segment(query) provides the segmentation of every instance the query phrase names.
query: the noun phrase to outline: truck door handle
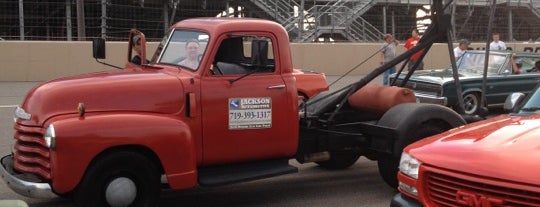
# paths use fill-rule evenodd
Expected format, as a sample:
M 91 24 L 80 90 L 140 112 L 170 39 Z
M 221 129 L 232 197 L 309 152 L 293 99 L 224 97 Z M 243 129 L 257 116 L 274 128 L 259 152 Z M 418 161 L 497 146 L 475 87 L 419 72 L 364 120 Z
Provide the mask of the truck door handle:
M 267 89 L 281 89 L 285 88 L 285 85 L 283 84 L 279 85 L 276 85 L 267 87 Z

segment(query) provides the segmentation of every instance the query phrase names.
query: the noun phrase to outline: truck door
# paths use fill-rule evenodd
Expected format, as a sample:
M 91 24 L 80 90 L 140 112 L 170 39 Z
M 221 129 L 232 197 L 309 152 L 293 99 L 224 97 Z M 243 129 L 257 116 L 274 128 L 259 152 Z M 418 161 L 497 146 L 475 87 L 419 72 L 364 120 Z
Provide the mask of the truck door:
M 219 48 L 215 55 L 213 63 L 211 67 L 213 72 L 203 75 L 201 86 L 203 150 L 203 165 L 231 163 L 292 156 L 296 150 L 297 144 L 297 132 L 291 131 L 298 122 L 297 115 L 298 113 L 292 104 L 296 104 L 298 100 L 290 100 L 297 96 L 296 91 L 287 87 L 279 69 L 279 59 L 274 59 L 273 51 L 277 51 L 276 46 L 273 42 L 271 37 L 249 36 L 228 36 L 220 39 Z M 249 57 L 254 53 L 249 53 L 249 47 L 253 39 L 262 39 L 268 43 L 267 57 L 263 64 L 258 66 L 254 64 L 256 58 Z

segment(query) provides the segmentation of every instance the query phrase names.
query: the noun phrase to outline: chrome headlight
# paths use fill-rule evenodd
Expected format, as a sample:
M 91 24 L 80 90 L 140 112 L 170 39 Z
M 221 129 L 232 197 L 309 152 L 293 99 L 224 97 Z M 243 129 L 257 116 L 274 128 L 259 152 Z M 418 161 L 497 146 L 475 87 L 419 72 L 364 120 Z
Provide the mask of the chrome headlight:
M 55 147 L 56 142 L 56 138 L 54 126 L 53 124 L 50 124 L 46 130 L 45 134 L 44 135 L 44 139 L 48 148 L 50 149 L 54 149 Z
M 400 172 L 401 172 L 406 175 L 415 179 L 418 179 L 419 168 L 421 164 L 420 162 L 413 157 L 407 153 L 403 152 L 401 156 L 399 167 Z
M 16 119 L 19 118 L 25 120 L 30 120 L 31 118 L 31 114 L 30 114 L 26 112 L 25 111 L 25 110 L 18 106 L 17 106 L 14 113 L 14 120 L 16 123 Z

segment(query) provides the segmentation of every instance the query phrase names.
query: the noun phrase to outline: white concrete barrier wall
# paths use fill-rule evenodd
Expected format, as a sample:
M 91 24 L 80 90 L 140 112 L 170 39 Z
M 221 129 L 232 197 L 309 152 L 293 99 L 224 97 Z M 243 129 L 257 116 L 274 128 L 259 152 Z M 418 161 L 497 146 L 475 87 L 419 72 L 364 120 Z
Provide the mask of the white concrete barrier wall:
M 0 41 L 0 81 L 43 81 L 65 76 L 115 69 L 96 62 L 92 55 L 92 42 L 38 41 Z M 291 43 L 293 63 L 296 68 L 309 69 L 325 73 L 329 75 L 341 75 L 363 62 L 379 50 L 382 44 L 376 43 Z M 425 69 L 445 68 L 449 66 L 448 48 L 446 44 L 435 44 L 425 57 Z M 127 59 L 127 42 L 106 42 L 106 57 L 103 61 L 123 68 Z M 368 73 L 379 66 L 380 56 L 376 54 L 350 74 L 355 75 L 363 75 Z M 540 52 L 540 44 L 530 43 L 508 43 L 507 46 L 512 47 L 514 51 L 532 50 L 534 52 Z M 153 42 L 148 47 L 149 59 L 155 50 L 158 43 Z M 476 49 L 481 49 L 485 47 L 485 43 L 473 43 L 470 47 Z M 402 53 L 405 49 L 401 43 L 398 47 L 398 53 Z

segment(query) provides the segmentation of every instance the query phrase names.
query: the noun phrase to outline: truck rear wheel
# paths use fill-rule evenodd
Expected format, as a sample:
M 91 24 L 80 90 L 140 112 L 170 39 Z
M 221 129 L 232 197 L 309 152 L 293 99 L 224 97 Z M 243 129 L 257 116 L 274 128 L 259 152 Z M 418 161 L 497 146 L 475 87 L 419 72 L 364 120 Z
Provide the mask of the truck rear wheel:
M 361 154 L 356 151 L 352 150 L 344 150 L 340 151 L 334 151 L 330 152 L 330 159 L 326 161 L 316 162 L 318 165 L 324 168 L 329 169 L 344 169 L 349 167 L 353 165 L 359 159 L 360 155 Z
M 406 103 L 395 106 L 385 113 L 378 122 L 377 125 L 395 129 L 396 133 L 395 141 L 389 146 L 390 153 L 386 152 L 381 152 L 377 155 L 379 172 L 384 181 L 393 188 L 396 188 L 398 184 L 397 177 L 399 163 L 402 151 L 406 146 L 423 138 L 440 133 L 455 127 L 463 125 L 466 123 L 462 117 L 454 111 L 446 107 L 433 104 Z
M 398 184 L 397 176 L 400 158 L 401 154 L 397 155 L 391 154 L 380 154 L 378 157 L 378 166 L 379 172 L 384 181 L 393 188 L 397 188 Z M 405 137 L 406 139 L 402 140 L 404 145 L 399 147 L 402 149 L 409 144 L 406 143 L 412 143 L 426 137 L 446 131 L 448 127 L 443 127 L 439 125 L 430 123 L 426 123 L 416 128 L 411 130 L 410 136 Z
M 156 166 L 146 157 L 140 154 L 133 152 L 124 151 L 124 152 L 113 153 L 99 159 L 90 166 L 82 181 L 75 192 L 75 201 L 81 206 L 109 206 L 113 207 L 130 206 L 157 206 L 160 192 L 160 175 Z

